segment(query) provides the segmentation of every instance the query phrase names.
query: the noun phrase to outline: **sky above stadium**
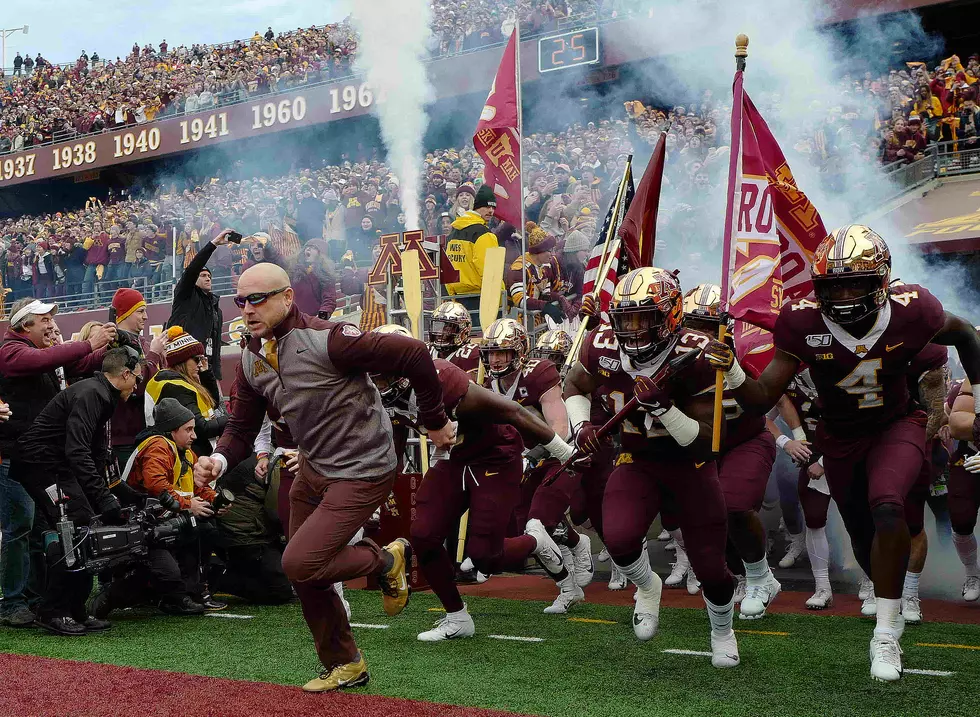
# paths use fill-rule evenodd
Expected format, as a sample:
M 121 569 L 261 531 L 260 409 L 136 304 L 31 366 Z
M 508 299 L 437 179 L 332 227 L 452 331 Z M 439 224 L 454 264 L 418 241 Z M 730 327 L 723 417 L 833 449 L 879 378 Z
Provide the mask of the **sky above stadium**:
M 164 38 L 171 47 L 199 43 L 217 43 L 250 37 L 257 30 L 263 34 L 270 25 L 277 31 L 338 21 L 347 14 L 349 3 L 344 0 L 223 0 L 219 2 L 202 2 L 198 0 L 174 0 L 115 2 L 100 0 L 35 0 L 31 2 L 4 3 L 0 18 L 0 28 L 30 27 L 28 36 L 19 31 L 6 38 L 6 66 L 10 67 L 17 51 L 35 56 L 39 52 L 50 61 L 58 63 L 75 61 L 83 49 L 91 55 L 96 50 L 105 60 L 127 55 L 134 43 L 158 45 Z

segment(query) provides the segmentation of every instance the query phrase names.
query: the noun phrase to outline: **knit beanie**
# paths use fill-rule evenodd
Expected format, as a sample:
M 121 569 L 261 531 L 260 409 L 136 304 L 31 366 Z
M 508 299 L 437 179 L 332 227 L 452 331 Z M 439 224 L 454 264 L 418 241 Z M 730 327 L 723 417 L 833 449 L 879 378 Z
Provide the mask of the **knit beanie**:
M 122 321 L 139 309 L 147 305 L 142 294 L 137 290 L 130 288 L 120 288 L 114 293 L 111 304 L 116 313 L 116 322 Z
M 476 194 L 474 205 L 474 210 L 487 207 L 495 208 L 497 205 L 496 197 L 491 186 L 485 184 L 480 187 Z
M 153 408 L 154 428 L 161 433 L 168 433 L 174 431 L 195 418 L 194 414 L 175 399 L 167 397 L 160 400 Z
M 469 183 L 463 183 L 457 190 L 457 195 L 462 193 L 469 194 L 475 198 L 477 194 L 477 191 L 473 185 Z
M 563 249 L 564 253 L 570 253 L 587 250 L 589 249 L 589 242 L 584 233 L 578 230 L 569 231 L 565 236 L 565 241 Z
M 549 235 L 534 222 L 528 221 L 525 226 L 525 231 L 527 238 L 527 243 L 528 251 L 532 254 L 538 254 L 554 250 L 556 244 L 556 240 L 554 236 Z
M 172 326 L 166 332 L 166 362 L 168 367 L 172 368 L 196 356 L 205 354 L 203 345 L 188 333 L 180 326 Z
M 307 241 L 305 247 L 310 247 L 316 249 L 322 255 L 327 257 L 329 250 L 327 243 L 322 239 L 318 238 L 314 238 Z

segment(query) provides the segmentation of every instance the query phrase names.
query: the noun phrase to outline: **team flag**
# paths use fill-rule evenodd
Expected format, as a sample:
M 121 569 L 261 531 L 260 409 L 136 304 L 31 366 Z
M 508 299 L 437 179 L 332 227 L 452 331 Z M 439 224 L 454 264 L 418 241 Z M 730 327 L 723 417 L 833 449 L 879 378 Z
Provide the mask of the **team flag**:
M 608 243 L 609 250 L 613 255 L 611 259 L 606 250 L 607 240 L 618 235 L 635 194 L 630 158 L 627 165 L 617 196 L 612 201 L 587 263 L 583 283 L 583 296 L 598 291 L 597 296 L 602 312 L 606 312 L 619 276 L 628 270 L 629 260 L 621 251 L 621 243 L 611 239 Z M 600 265 L 603 261 L 607 262 L 608 269 L 601 283 L 598 284 Z
M 653 256 L 655 247 L 657 220 L 666 154 L 666 132 L 662 132 L 631 204 L 623 220 L 619 232 L 631 269 L 647 266 L 653 266 Z
M 728 196 L 724 240 L 722 282 L 722 298 L 729 313 L 737 320 L 735 340 L 739 346 L 739 333 L 750 329 L 749 324 L 768 330 L 772 329 L 784 300 L 793 300 L 808 295 L 812 289 L 809 270 L 815 249 L 827 233 L 819 213 L 797 184 L 782 152 L 766 123 L 744 90 L 742 71 L 735 75 Z
M 484 182 L 492 187 L 497 199 L 496 216 L 516 226 L 521 226 L 521 180 L 520 169 L 521 135 L 519 85 L 517 70 L 518 32 L 511 33 L 492 86 L 479 120 L 473 139 L 475 149 L 484 161 Z

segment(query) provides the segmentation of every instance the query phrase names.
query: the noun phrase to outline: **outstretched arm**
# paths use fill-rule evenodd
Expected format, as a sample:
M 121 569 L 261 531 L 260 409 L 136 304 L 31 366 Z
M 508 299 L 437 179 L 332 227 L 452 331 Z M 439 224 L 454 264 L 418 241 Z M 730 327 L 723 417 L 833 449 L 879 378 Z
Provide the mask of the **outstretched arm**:
M 712 367 L 724 371 L 728 386 L 732 389 L 739 404 L 747 413 L 764 414 L 777 404 L 793 377 L 798 371 L 800 363 L 799 359 L 777 348 L 774 357 L 757 380 L 749 378 L 738 363 L 732 349 L 722 342 L 713 339 L 705 350 L 705 355 Z
M 518 403 L 470 382 L 465 394 L 456 407 L 456 415 L 460 417 L 469 417 L 485 422 L 510 425 L 519 430 L 523 435 L 532 436 L 555 457 L 563 461 L 570 457 L 573 451 L 548 424 Z
M 974 403 L 974 412 L 977 416 L 974 421 L 973 428 L 973 443 L 980 441 L 980 336 L 972 325 L 963 319 L 946 311 L 946 318 L 944 326 L 933 338 L 933 343 L 955 346 L 972 388 Z
M 946 377 L 946 367 L 926 371 L 919 379 L 919 391 L 923 406 L 927 413 L 926 440 L 931 441 L 936 435 L 943 422 L 945 415 L 945 401 L 947 392 Z

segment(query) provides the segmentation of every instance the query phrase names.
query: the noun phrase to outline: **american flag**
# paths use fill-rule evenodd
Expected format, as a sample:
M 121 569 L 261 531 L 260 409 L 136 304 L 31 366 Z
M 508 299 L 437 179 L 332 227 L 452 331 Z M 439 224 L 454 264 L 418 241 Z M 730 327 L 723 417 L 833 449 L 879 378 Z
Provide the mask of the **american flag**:
M 628 161 L 624 177 L 625 189 L 614 199 L 610 206 L 587 263 L 583 285 L 583 296 L 595 291 L 607 236 L 612 237 L 609 248 L 616 247 L 616 256 L 611 262 L 606 276 L 598 291 L 598 297 L 601 309 L 605 313 L 608 309 L 619 275 L 625 273 L 627 261 L 620 249 L 620 244 L 615 239 L 635 193 L 630 160 Z M 615 225 L 610 234 L 610 227 L 616 212 Z M 621 263 L 624 271 L 620 273 Z

